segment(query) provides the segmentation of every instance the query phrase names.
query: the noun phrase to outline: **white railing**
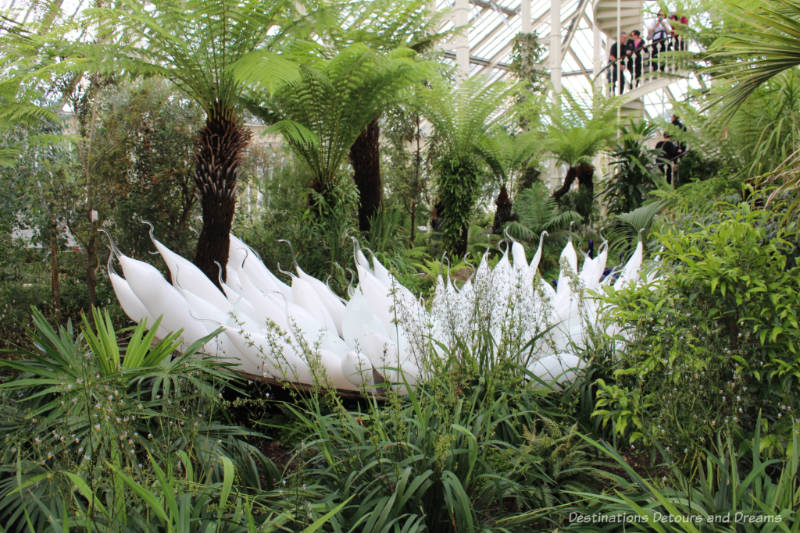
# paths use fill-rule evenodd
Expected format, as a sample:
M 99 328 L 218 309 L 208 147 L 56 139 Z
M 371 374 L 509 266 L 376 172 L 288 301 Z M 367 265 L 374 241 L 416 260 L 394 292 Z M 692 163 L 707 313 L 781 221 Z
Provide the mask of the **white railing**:
M 652 80 L 667 77 L 684 76 L 688 65 L 688 60 L 686 56 L 687 42 L 683 37 L 675 36 L 662 40 L 652 42 L 615 61 L 609 61 L 605 67 L 596 75 L 595 80 L 602 80 L 603 94 L 607 96 L 624 94 L 646 84 Z

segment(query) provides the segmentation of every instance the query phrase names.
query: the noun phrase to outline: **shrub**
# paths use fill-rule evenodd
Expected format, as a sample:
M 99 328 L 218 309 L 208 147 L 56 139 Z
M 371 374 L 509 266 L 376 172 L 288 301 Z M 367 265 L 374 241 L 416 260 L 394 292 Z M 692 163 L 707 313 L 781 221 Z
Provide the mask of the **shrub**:
M 753 210 L 745 204 L 724 207 L 720 221 L 695 226 L 689 231 L 670 229 L 657 236 L 663 246 L 660 278 L 643 286 L 607 293 L 610 315 L 621 327 L 617 365 L 612 382 L 600 382 L 595 415 L 614 425 L 615 431 L 632 442 L 650 446 L 657 443 L 689 460 L 722 429 L 745 436 L 752 435 L 761 412 L 765 447 L 784 441 L 789 429 L 787 420 L 800 406 L 796 391 L 800 381 L 800 329 L 797 324 L 800 298 L 800 267 L 787 267 L 788 236 L 772 225 L 770 212 Z
M 800 515 L 796 512 L 800 505 L 800 426 L 795 424 L 788 445 L 775 459 L 764 458 L 758 430 L 748 445 L 752 451 L 749 457 L 737 455 L 735 440 L 717 435 L 716 446 L 702 451 L 698 467 L 689 478 L 676 467 L 670 469 L 672 481 L 647 480 L 634 470 L 616 450 L 609 446 L 589 441 L 624 468 L 625 475 L 611 475 L 615 488 L 614 494 L 594 493 L 575 494 L 585 498 L 572 516 L 571 524 L 565 531 L 619 531 L 624 517 L 626 531 L 690 532 L 694 533 L 737 532 L 797 531 L 800 526 Z M 616 522 L 597 520 L 598 525 L 591 526 L 575 518 L 579 516 L 616 518 Z

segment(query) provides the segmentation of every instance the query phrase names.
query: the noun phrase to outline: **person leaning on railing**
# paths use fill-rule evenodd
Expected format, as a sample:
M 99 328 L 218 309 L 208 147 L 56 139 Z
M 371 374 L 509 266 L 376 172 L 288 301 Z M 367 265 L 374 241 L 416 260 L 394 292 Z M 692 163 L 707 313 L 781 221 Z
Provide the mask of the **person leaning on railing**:
M 655 71 L 657 70 L 664 71 L 664 64 L 658 61 L 659 53 L 667 50 L 667 44 L 671 29 L 665 18 L 664 11 L 659 11 L 655 23 L 648 29 L 648 38 L 652 40 L 651 54 L 652 70 Z
M 642 74 L 642 53 L 645 46 L 645 41 L 642 39 L 640 30 L 633 30 L 631 33 L 631 37 L 628 41 L 627 49 L 628 59 L 627 68 L 631 75 L 631 88 L 639 86 Z
M 620 35 L 619 39 L 616 43 L 612 44 L 609 56 L 608 79 L 610 87 L 610 92 L 613 94 L 619 78 L 618 94 L 622 95 L 624 88 L 624 80 L 625 58 L 627 51 L 627 46 L 628 38 L 627 33 L 623 31 Z

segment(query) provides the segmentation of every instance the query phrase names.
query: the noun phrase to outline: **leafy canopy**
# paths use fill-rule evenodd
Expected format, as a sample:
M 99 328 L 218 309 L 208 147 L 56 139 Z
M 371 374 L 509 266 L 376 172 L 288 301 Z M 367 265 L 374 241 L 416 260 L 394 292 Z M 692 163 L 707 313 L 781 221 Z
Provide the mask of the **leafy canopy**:
M 353 143 L 369 122 L 382 110 L 399 99 L 402 91 L 414 83 L 422 80 L 429 71 L 425 64 L 415 60 L 415 54 L 411 49 L 399 48 L 384 54 L 374 51 L 364 44 L 353 44 L 330 59 L 311 54 L 300 67 L 297 76 L 278 83 L 272 96 L 264 99 L 250 109 L 273 124 L 270 129 L 281 134 L 294 152 L 310 169 L 315 180 L 321 184 L 333 183 L 341 166 L 345 161 Z M 268 89 L 261 78 L 252 77 L 256 89 Z
M 717 63 L 708 69 L 717 77 L 733 81 L 734 86 L 714 102 L 723 102 L 722 111 L 723 122 L 727 122 L 741 105 L 757 88 L 778 74 L 800 64 L 800 0 L 759 0 L 755 2 L 744 3 L 726 0 L 727 13 L 735 20 L 738 26 L 720 35 L 709 51 L 709 59 Z
M 115 73 L 121 72 L 136 75 L 159 75 L 174 82 L 181 90 L 211 114 L 217 109 L 232 109 L 236 104 L 245 83 L 233 74 L 233 68 L 237 61 L 256 50 L 273 49 L 286 38 L 287 29 L 291 27 L 292 3 L 287 0 L 219 0 L 212 2 L 193 0 L 182 2 L 159 0 L 144 3 L 137 0 L 122 0 L 113 8 L 98 8 L 87 10 L 87 14 L 99 23 L 101 44 L 93 49 L 94 59 L 100 68 Z

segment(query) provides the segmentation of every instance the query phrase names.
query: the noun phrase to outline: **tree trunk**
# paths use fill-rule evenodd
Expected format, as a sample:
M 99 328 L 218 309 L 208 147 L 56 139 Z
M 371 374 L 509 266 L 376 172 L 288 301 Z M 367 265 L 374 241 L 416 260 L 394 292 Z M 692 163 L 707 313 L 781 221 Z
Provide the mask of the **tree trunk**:
M 380 134 L 379 117 L 375 117 L 367 126 L 350 148 L 349 157 L 354 173 L 353 178 L 359 192 L 359 228 L 363 231 L 370 231 L 370 220 L 378 211 L 382 203 L 382 188 L 380 162 Z
M 416 237 L 416 215 L 421 186 L 420 187 L 421 175 L 421 118 L 419 114 L 416 114 L 416 119 L 415 140 L 416 144 L 414 162 L 414 183 L 412 189 L 412 195 L 410 211 L 411 224 L 410 233 L 410 240 L 409 245 L 413 248 Z
M 492 234 L 500 234 L 504 225 L 513 219 L 512 210 L 513 205 L 510 199 L 505 185 L 502 185 L 495 203 L 497 207 L 493 223 L 492 230 Z
M 577 177 L 579 181 L 580 189 L 584 191 L 591 198 L 593 198 L 593 182 L 594 166 L 588 163 L 583 163 L 577 167 Z
M 87 241 L 86 251 L 87 259 L 87 278 L 88 300 L 89 306 L 91 307 L 96 305 L 97 269 L 99 266 L 99 262 L 97 252 L 97 223 L 93 221 L 90 224 L 90 232 Z M 93 210 L 90 210 L 90 218 L 93 214 Z
M 563 185 L 553 195 L 555 199 L 559 199 L 568 192 L 575 179 L 578 179 L 580 187 L 588 193 L 593 195 L 593 180 L 594 166 L 588 163 L 582 163 L 577 166 L 573 166 L 568 169 Z
M 227 109 L 217 103 L 209 113 L 205 126 L 201 129 L 195 149 L 196 166 L 195 173 L 195 181 L 200 191 L 203 220 L 202 228 L 198 240 L 194 262 L 216 286 L 220 286 L 219 279 L 225 280 L 225 268 L 227 264 L 229 252 L 229 238 L 235 207 L 235 192 L 239 166 L 242 154 L 250 138 L 250 132 L 244 128 L 232 109 Z
M 557 190 L 553 193 L 553 197 L 558 200 L 567 193 L 570 189 L 573 183 L 576 178 L 576 167 L 570 167 L 567 172 L 563 185 Z
M 455 248 L 455 252 L 457 257 L 463 257 L 466 255 L 468 247 L 469 229 L 469 224 L 467 224 L 462 227 L 460 240 L 458 242 Z

